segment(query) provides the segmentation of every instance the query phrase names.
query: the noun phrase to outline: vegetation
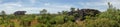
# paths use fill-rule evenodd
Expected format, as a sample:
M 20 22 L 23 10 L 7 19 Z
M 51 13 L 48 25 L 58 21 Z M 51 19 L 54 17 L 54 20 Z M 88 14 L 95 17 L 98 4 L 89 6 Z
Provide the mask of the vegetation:
M 78 18 L 77 16 L 78 19 L 77 20 L 75 19 L 78 14 L 77 13 L 73 13 L 73 15 L 68 15 L 68 12 L 70 11 L 66 11 L 58 12 L 58 14 L 52 14 L 48 13 L 46 9 L 41 10 L 40 13 L 41 14 L 33 14 L 19 15 L 16 16 L 12 14 L 10 15 L 6 15 L 5 11 L 0 12 L 2 13 L 0 17 L 0 27 L 120 27 L 120 10 L 113 7 L 112 4 L 108 3 L 109 7 L 108 5 L 109 9 L 108 7 L 107 11 L 103 12 L 100 13 L 95 15 L 96 16 L 91 16 L 95 13 L 88 12 L 90 13 L 87 13 L 91 15 L 86 15 L 85 17 L 86 19 L 81 21 L 80 19 L 83 19 L 80 17 Z M 75 11 L 76 8 L 71 8 L 71 10 L 70 8 L 71 12 L 76 12 L 76 9 Z

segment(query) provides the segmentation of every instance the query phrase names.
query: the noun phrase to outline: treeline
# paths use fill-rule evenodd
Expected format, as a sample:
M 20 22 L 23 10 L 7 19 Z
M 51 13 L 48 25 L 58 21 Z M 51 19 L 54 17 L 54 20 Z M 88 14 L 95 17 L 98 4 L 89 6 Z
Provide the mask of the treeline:
M 40 10 L 40 14 L 26 14 L 25 16 L 25 11 L 18 11 L 13 14 L 9 15 L 7 15 L 6 16 L 5 11 L 3 11 L 1 12 L 0 21 L 0 27 L 120 27 L 120 10 L 113 7 L 112 4 L 108 3 L 108 7 L 110 7 L 104 12 L 100 12 L 99 10 L 91 9 L 85 9 L 73 8 L 69 9 L 72 11 L 66 11 L 58 12 L 58 14 L 52 14 L 48 13 L 46 9 L 43 9 L 41 12 Z

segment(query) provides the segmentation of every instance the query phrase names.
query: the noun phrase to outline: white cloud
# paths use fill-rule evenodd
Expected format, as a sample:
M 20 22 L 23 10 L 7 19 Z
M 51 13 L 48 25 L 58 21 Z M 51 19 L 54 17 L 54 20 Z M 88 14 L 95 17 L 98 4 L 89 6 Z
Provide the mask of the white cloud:
M 65 8 L 63 9 L 68 8 L 72 7 L 72 5 L 61 4 L 57 4 L 53 3 L 55 4 L 49 3 L 45 3 L 44 5 L 48 7 L 55 8 Z
M 37 0 L 30 0 L 30 1 L 33 5 L 36 1 Z
M 101 0 L 102 2 L 106 2 L 106 5 L 109 1 L 114 7 L 119 8 L 120 8 L 120 0 Z
M 79 4 L 84 7 L 79 7 L 81 8 L 90 8 L 100 10 L 100 11 L 105 11 L 105 7 L 104 10 L 103 10 L 102 6 L 103 7 L 107 6 L 107 4 L 108 3 L 104 2 L 100 1 L 102 2 L 83 2 L 85 3 L 81 2 L 77 3 Z M 106 8 L 107 10 L 107 7 Z
M 58 8 L 62 8 L 67 9 L 73 6 L 67 5 L 54 5 L 50 7 Z
M 0 11 L 4 10 L 4 12 L 5 10 L 7 14 L 9 14 L 18 9 L 15 8 L 19 8 L 23 6 L 19 3 L 2 3 L 4 4 L 0 4 L 0 9 L 1 7 Z
M 70 7 L 73 7 L 73 5 L 68 4 L 70 5 L 65 4 L 61 4 L 49 3 L 42 3 L 46 6 L 41 6 L 40 8 L 36 7 L 24 7 L 21 3 L 21 1 L 17 3 L 8 3 L 0 4 L 0 8 L 2 8 L 0 10 L 4 10 L 9 14 L 16 12 L 14 11 L 22 10 L 27 11 L 27 14 L 34 13 L 39 13 L 39 11 L 43 9 L 47 9 L 50 13 L 57 13 L 59 11 L 65 10 L 69 10 Z M 107 1 L 103 0 L 104 1 L 101 0 L 101 2 L 84 2 L 86 3 L 81 2 L 77 3 L 84 6 L 79 8 L 89 8 L 100 9 L 98 10 L 105 11 L 100 7 L 97 6 L 107 6 Z M 120 1 L 115 1 L 113 2 L 112 0 L 113 5 L 114 5 L 118 6 L 119 4 L 117 3 Z M 35 0 L 30 0 L 32 4 L 33 2 L 33 4 L 37 1 Z M 28 5 L 29 5 L 29 4 L 28 3 Z M 74 4 L 74 6 L 75 6 L 75 5 Z M 91 7 L 92 6 L 94 7 Z M 101 10 L 101 9 L 102 9 L 103 10 Z M 120 6 L 119 6 L 119 7 L 120 7 Z
M 104 6 L 108 4 L 105 2 L 86 2 L 84 3 L 82 2 L 77 3 L 84 6 Z
M 111 2 L 112 3 L 114 7 L 119 8 L 120 8 L 120 0 L 102 0 L 99 2 L 79 2 L 78 4 L 82 5 L 84 9 L 85 8 L 93 8 L 97 9 L 101 11 L 105 11 L 107 8 L 108 4 L 106 3 Z M 102 8 L 103 7 L 105 8 Z
M 0 8 L 5 9 L 11 9 L 19 7 L 22 7 L 22 5 L 18 3 L 3 3 L 5 4 L 0 4 Z
M 44 3 L 45 6 L 52 5 L 49 3 Z
M 62 4 L 57 4 L 45 3 L 45 7 L 41 7 L 42 9 L 46 9 L 51 13 L 56 13 L 64 10 L 68 11 L 71 6 L 72 8 L 72 5 L 68 5 Z
M 18 11 L 22 10 L 23 11 L 27 11 L 27 14 L 31 14 L 34 13 L 38 14 L 40 10 L 45 9 L 46 9 L 51 13 L 57 13 L 58 11 L 67 10 L 72 6 L 70 5 L 64 5 L 52 4 L 46 5 L 46 7 L 39 7 L 41 8 L 35 7 L 25 7 L 20 3 L 3 3 L 5 4 L 0 4 L 0 9 L 1 7 L 0 11 L 4 10 L 7 14 L 12 14 L 16 11 Z

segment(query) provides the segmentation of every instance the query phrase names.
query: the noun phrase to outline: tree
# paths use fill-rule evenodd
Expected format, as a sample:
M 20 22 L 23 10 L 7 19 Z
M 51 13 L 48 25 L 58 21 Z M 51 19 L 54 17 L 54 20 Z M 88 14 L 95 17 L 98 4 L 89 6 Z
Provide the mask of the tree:
M 42 9 L 44 10 L 40 11 L 40 14 L 47 14 L 47 10 L 46 9 Z
M 109 8 L 113 8 L 113 5 L 109 2 L 108 1 L 108 6 Z
M 62 11 L 63 16 L 64 15 L 67 15 L 67 11 Z
M 102 12 L 99 16 L 99 18 L 109 18 L 110 20 L 114 20 L 119 22 L 120 24 L 120 13 L 119 9 L 118 9 L 111 7 L 110 8 L 110 3 L 108 3 L 109 7 L 107 10 L 108 11 Z
M 58 12 L 59 16 L 61 13 L 62 12 Z
M 108 7 L 110 8 L 107 9 L 108 13 L 113 12 L 117 11 L 116 10 L 115 6 L 114 8 L 113 6 L 109 1 L 108 3 Z
M 75 8 L 71 7 L 73 8 L 69 9 L 73 12 L 75 11 Z
M 2 13 L 2 16 L 4 19 L 6 14 L 5 11 L 0 12 Z
M 3 14 L 1 15 L 6 15 L 5 11 L 0 12 Z

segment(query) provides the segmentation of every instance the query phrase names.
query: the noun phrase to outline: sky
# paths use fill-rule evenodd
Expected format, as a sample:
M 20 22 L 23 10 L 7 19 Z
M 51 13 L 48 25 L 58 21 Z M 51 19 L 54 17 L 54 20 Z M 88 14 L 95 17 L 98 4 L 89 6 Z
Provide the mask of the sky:
M 55 13 L 63 11 L 63 10 L 68 11 L 69 11 L 71 7 L 83 9 L 84 8 L 88 8 L 95 9 L 101 11 L 105 11 L 108 7 L 107 3 L 110 2 L 112 3 L 114 7 L 119 8 L 120 8 L 120 0 L 0 0 L 0 11 L 5 11 L 7 15 L 8 14 L 12 14 L 16 11 L 27 11 L 27 14 L 39 14 L 42 9 L 44 9 L 48 10 L 49 13 Z

